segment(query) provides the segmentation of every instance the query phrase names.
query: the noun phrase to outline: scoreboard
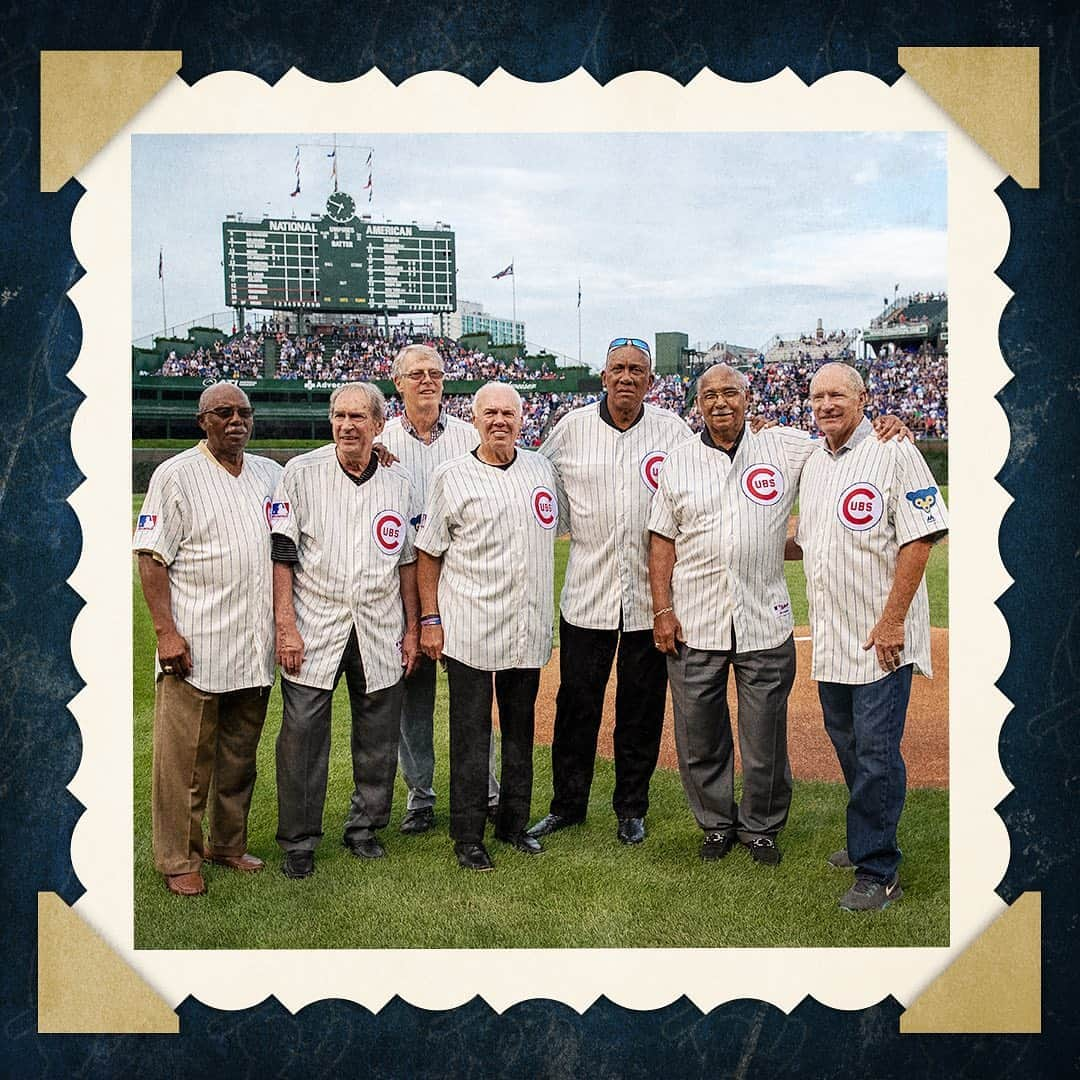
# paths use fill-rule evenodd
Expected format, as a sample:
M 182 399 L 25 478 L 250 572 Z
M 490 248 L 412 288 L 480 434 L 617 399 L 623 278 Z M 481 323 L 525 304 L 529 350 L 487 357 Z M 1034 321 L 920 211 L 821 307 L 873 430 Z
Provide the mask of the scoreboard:
M 339 312 L 418 313 L 450 312 L 457 309 L 455 235 L 446 225 L 428 229 L 412 224 L 377 223 L 356 216 L 354 200 L 344 192 L 335 192 L 328 200 L 326 213 L 320 218 L 265 218 L 256 223 L 228 219 L 222 224 L 225 301 L 231 307 L 296 310 L 309 309 Z

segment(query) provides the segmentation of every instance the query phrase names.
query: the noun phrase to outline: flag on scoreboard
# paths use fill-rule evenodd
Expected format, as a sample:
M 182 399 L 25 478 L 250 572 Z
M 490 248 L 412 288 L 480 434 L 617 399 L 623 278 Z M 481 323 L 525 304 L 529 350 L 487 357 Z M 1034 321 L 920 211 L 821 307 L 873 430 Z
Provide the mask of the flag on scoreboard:
M 503 270 L 493 275 L 493 279 L 498 279 L 507 276 L 513 276 L 514 272 L 513 263 L 511 263 Z
M 580 310 L 581 306 L 582 295 L 581 292 L 581 283 L 579 278 L 578 285 L 577 302 L 577 306 Z
M 158 275 L 160 280 L 163 280 L 163 249 L 159 247 L 159 256 Z
M 295 160 L 295 170 L 296 180 L 295 189 L 290 193 L 290 197 L 294 197 L 299 194 L 301 189 L 300 180 L 300 148 L 298 144 L 296 147 Z
M 373 186 L 372 175 L 370 172 L 367 181 L 362 190 L 368 190 L 368 198 L 369 204 L 372 200 L 373 192 Z

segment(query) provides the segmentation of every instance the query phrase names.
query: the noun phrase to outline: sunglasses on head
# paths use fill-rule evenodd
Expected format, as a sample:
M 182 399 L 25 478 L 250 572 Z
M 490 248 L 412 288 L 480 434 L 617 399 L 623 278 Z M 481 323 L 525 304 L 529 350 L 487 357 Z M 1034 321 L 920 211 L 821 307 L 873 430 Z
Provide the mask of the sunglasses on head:
M 609 344 L 607 351 L 609 354 L 616 349 L 627 346 L 632 346 L 642 351 L 651 356 L 651 352 L 649 344 L 645 341 L 641 339 L 632 337 L 619 337 L 612 340 Z

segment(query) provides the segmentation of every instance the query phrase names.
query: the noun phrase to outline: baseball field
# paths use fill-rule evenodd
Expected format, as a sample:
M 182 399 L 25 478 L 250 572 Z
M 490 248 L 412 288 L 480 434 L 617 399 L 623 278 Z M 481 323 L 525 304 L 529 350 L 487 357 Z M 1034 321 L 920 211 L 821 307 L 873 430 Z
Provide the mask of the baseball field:
M 835 901 L 850 883 L 850 873 L 829 868 L 825 856 L 843 844 L 846 792 L 822 725 L 805 642 L 799 642 L 799 673 L 791 701 L 789 728 L 795 789 L 789 821 L 779 840 L 785 858 L 775 869 L 756 865 L 740 847 L 719 863 L 703 864 L 697 856 L 701 835 L 688 809 L 676 767 L 669 715 L 660 767 L 653 781 L 646 843 L 632 848 L 617 844 L 611 801 L 613 768 L 605 756 L 598 762 L 587 823 L 545 839 L 545 854 L 532 858 L 490 839 L 496 873 L 468 874 L 457 867 L 448 833 L 447 703 L 445 675 L 439 677 L 435 724 L 437 824 L 428 834 L 406 838 L 396 831 L 405 809 L 405 789 L 398 778 L 391 822 L 383 835 L 388 857 L 374 862 L 353 858 L 341 844 L 341 826 L 352 788 L 347 697 L 343 683 L 335 694 L 330 775 L 322 841 L 313 878 L 292 882 L 279 873 L 281 854 L 275 843 L 274 741 L 281 721 L 281 693 L 274 689 L 258 757 L 258 775 L 250 819 L 249 850 L 268 862 L 263 873 L 248 875 L 206 865 L 207 895 L 187 900 L 168 893 L 153 866 L 150 823 L 154 634 L 133 570 L 135 947 L 141 948 L 518 948 L 946 946 L 949 942 L 949 880 L 947 762 L 948 698 L 948 544 L 933 551 L 927 575 L 934 635 L 935 680 L 916 679 L 904 745 L 910 788 L 900 827 L 904 899 L 882 913 L 857 915 L 839 911 Z M 558 667 L 556 655 L 545 671 L 538 702 L 532 818 L 545 814 L 551 791 L 549 748 Z M 800 565 L 787 565 L 798 639 L 806 636 L 806 599 Z M 569 542 L 560 539 L 556 548 L 556 608 Z M 601 753 L 610 753 L 610 709 L 601 734 Z

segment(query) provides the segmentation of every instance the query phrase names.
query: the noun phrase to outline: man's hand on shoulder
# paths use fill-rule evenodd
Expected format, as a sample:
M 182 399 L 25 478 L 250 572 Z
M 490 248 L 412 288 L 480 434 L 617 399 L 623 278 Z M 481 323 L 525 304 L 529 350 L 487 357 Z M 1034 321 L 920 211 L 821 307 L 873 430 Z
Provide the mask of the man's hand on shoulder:
M 375 441 L 372 448 L 376 455 L 380 466 L 387 467 L 400 459 L 390 451 L 382 442 Z
M 779 422 L 775 419 L 770 419 L 759 415 L 751 418 L 749 422 L 751 433 L 756 434 L 765 429 L 777 426 Z
M 914 434 L 899 418 L 892 414 L 886 414 L 875 419 L 872 423 L 875 434 L 879 441 L 890 441 L 895 437 L 901 440 L 908 439 L 913 445 L 915 441 Z

